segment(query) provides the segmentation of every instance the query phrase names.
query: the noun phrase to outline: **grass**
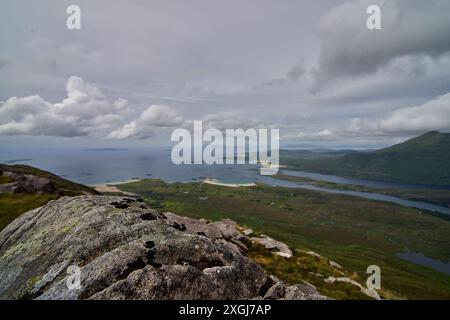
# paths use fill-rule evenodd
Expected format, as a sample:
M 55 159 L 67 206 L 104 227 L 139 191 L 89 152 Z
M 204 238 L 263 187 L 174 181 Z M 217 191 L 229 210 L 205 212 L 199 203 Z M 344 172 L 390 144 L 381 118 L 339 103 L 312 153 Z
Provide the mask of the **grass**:
M 42 206 L 46 204 L 51 200 L 57 199 L 60 196 L 53 194 L 0 194 L 0 231 L 4 229 L 8 224 L 23 213 L 32 209 Z
M 85 193 L 92 194 L 99 194 L 95 190 L 89 187 L 66 180 L 49 172 L 25 165 L 10 165 L 0 164 L 0 184 L 4 184 L 14 182 L 15 178 L 5 175 L 1 172 L 12 172 L 20 175 L 22 174 L 33 175 L 44 178 L 49 179 L 55 188 L 54 193 L 8 194 L 10 193 L 0 194 L 0 231 L 4 229 L 8 224 L 23 213 L 32 209 L 45 205 L 51 200 L 57 199 L 62 196 L 77 196 Z
M 289 285 L 301 284 L 303 280 L 313 285 L 323 294 L 334 299 L 350 299 L 365 300 L 372 299 L 362 293 L 359 288 L 351 284 L 345 283 L 338 283 L 330 284 L 322 281 L 329 276 L 340 277 L 351 277 L 356 281 L 362 283 L 363 278 L 353 275 L 348 275 L 337 269 L 331 267 L 328 259 L 321 257 L 316 257 L 299 250 L 296 250 L 293 257 L 288 259 L 275 255 L 259 244 L 252 244 L 249 248 L 247 255 L 265 269 L 269 273 L 275 276 Z
M 0 175 L 0 184 L 5 184 L 15 182 L 15 179 L 13 177 L 2 175 Z
M 368 266 L 373 264 L 380 265 L 382 272 L 382 287 L 386 297 L 417 299 L 450 299 L 450 277 L 442 273 L 404 261 L 396 257 L 396 253 L 408 250 L 422 253 L 429 257 L 445 261 L 450 258 L 450 222 L 431 215 L 419 214 L 417 210 L 388 203 L 341 195 L 330 194 L 305 190 L 274 187 L 260 185 L 250 188 L 230 188 L 199 183 L 182 184 L 178 183 L 170 184 L 157 180 L 148 179 L 117 186 L 122 190 L 139 194 L 149 202 L 156 203 L 165 210 L 197 218 L 204 218 L 215 220 L 230 218 L 242 225 L 249 226 L 257 232 L 266 234 L 286 243 L 293 249 L 313 250 L 341 264 L 348 270 L 364 278 Z M 207 196 L 207 200 L 198 199 Z

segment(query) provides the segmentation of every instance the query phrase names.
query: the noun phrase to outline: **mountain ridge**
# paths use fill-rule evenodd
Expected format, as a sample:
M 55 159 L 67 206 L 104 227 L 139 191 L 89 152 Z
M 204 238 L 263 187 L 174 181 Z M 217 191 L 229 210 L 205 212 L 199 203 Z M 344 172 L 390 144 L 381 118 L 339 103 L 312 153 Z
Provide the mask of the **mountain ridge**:
M 422 135 L 392 146 L 374 151 L 353 153 L 330 159 L 306 159 L 294 164 L 292 168 L 301 170 L 377 180 L 392 181 L 407 183 L 423 184 L 450 186 L 450 133 L 441 133 L 437 131 L 431 131 Z

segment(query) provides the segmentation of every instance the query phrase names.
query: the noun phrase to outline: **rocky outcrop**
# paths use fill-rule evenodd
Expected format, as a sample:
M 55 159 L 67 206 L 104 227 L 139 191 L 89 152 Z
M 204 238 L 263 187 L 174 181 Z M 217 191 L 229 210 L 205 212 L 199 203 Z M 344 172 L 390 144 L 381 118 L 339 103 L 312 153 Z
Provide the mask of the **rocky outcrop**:
M 48 172 L 39 169 L 24 165 L 8 165 L 0 163 L 0 177 L 7 178 L 7 182 L 0 183 L 0 194 L 52 194 L 72 196 L 84 194 L 100 194 L 96 191 L 89 187 L 75 183 Z
M 0 232 L 0 298 L 7 299 L 242 299 L 325 299 L 314 287 L 305 283 L 294 286 L 287 286 L 279 280 L 269 275 L 258 265 L 243 254 L 252 241 L 241 232 L 238 225 L 230 220 L 210 223 L 206 221 L 181 217 L 171 213 L 162 213 L 147 207 L 142 201 L 129 198 L 104 196 L 61 197 L 45 206 L 25 213 Z M 67 271 L 78 270 L 80 277 L 80 286 L 72 287 L 67 285 L 75 276 Z
M 3 172 L 3 176 L 11 177 L 14 181 L 10 183 L 0 184 L 0 194 L 3 193 L 55 193 L 56 189 L 50 180 L 45 178 L 40 177 L 28 174 L 17 174 L 10 172 Z
M 293 254 L 289 247 L 285 244 L 281 242 L 269 237 L 265 235 L 261 235 L 257 237 L 252 237 L 251 240 L 262 245 L 267 249 L 277 255 L 287 258 L 291 258 Z

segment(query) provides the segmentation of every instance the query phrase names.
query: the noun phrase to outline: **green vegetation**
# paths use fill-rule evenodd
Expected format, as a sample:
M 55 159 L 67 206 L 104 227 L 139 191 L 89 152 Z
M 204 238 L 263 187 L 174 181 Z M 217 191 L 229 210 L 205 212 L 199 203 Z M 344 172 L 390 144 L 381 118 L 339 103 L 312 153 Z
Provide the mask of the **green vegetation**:
M 293 257 L 289 259 L 284 258 L 273 254 L 264 247 L 258 244 L 252 244 L 249 248 L 247 255 L 265 269 L 269 273 L 275 276 L 289 285 L 293 285 L 301 283 L 305 281 L 315 286 L 323 294 L 334 299 L 350 299 L 367 300 L 371 298 L 361 292 L 359 288 L 351 284 L 345 283 L 337 283 L 330 284 L 322 281 L 330 276 L 336 277 L 349 277 L 360 283 L 364 283 L 364 279 L 355 274 L 351 275 L 346 274 L 342 271 L 331 267 L 328 259 L 311 255 L 301 250 L 296 250 Z
M 180 183 L 169 184 L 158 180 L 147 179 L 117 186 L 122 190 L 142 195 L 146 201 L 156 204 L 163 209 L 195 218 L 204 218 L 214 220 L 228 218 L 286 243 L 295 250 L 312 250 L 335 261 L 351 272 L 355 272 L 360 277 L 365 278 L 367 266 L 374 264 L 379 265 L 382 271 L 383 297 L 403 297 L 413 299 L 450 299 L 450 277 L 442 273 L 404 261 L 396 257 L 396 253 L 408 250 L 422 253 L 431 258 L 448 261 L 450 256 L 450 221 L 426 214 L 421 214 L 416 210 L 388 203 L 368 200 L 360 198 L 305 190 L 274 187 L 260 185 L 250 188 L 230 188 L 199 183 L 184 184 Z M 282 278 L 284 274 L 288 275 L 283 267 L 275 263 L 281 269 L 277 274 Z M 266 268 L 275 268 L 269 261 Z
M 323 159 L 335 159 L 352 153 L 356 153 L 358 151 L 348 150 L 339 150 L 317 149 L 312 150 L 280 150 L 280 157 L 283 161 L 282 165 L 293 166 L 297 165 L 299 160 L 303 161 Z
M 15 182 L 14 178 L 9 176 L 3 175 L 2 172 L 10 172 L 16 174 L 23 174 L 32 175 L 48 179 L 54 187 L 54 192 L 48 193 L 44 192 L 30 193 L 20 193 L 16 194 L 4 193 L 0 193 L 0 231 L 4 229 L 8 224 L 23 213 L 30 210 L 44 205 L 51 200 L 56 199 L 62 196 L 73 196 L 80 195 L 84 193 L 97 194 L 96 191 L 89 187 L 66 180 L 53 174 L 36 168 L 24 165 L 10 165 L 0 164 L 0 184 Z
M 15 182 L 15 179 L 12 177 L 8 176 L 0 175 L 0 184 L 5 184 Z
M 376 151 L 351 153 L 335 157 L 325 157 L 307 158 L 300 154 L 297 155 L 297 161 L 294 154 L 285 157 L 281 152 L 281 164 L 286 165 L 292 169 L 353 177 L 410 183 L 442 185 L 450 185 L 450 133 L 429 132 L 423 135 L 393 146 Z
M 0 194 L 0 231 L 4 229 L 8 224 L 23 213 L 35 208 L 42 206 L 49 202 L 51 200 L 57 199 L 59 196 L 55 194 Z
M 273 178 L 299 183 L 305 183 L 319 187 L 331 189 L 351 191 L 375 193 L 384 194 L 394 196 L 408 200 L 428 202 L 443 206 L 447 206 L 450 207 L 450 190 L 443 189 L 439 190 L 435 189 L 403 189 L 381 188 L 374 188 L 358 185 L 342 184 L 302 177 L 298 177 L 282 174 L 278 174 Z

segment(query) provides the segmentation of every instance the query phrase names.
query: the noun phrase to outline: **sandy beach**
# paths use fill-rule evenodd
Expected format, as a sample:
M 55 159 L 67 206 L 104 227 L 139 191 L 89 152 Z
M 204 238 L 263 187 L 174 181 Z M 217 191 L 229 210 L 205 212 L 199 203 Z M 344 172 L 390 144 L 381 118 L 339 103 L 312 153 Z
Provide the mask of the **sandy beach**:
M 256 186 L 256 184 L 254 183 L 240 183 L 242 184 L 236 183 L 225 183 L 215 179 L 205 179 L 201 182 L 213 185 L 229 187 L 237 188 L 238 187 L 249 187 Z
M 116 187 L 120 184 L 132 182 L 139 181 L 138 179 L 132 179 L 130 180 L 120 182 L 116 182 L 104 184 L 93 185 L 92 187 L 97 191 L 101 193 L 116 193 L 128 196 L 136 196 L 136 194 L 128 192 L 123 191 Z

